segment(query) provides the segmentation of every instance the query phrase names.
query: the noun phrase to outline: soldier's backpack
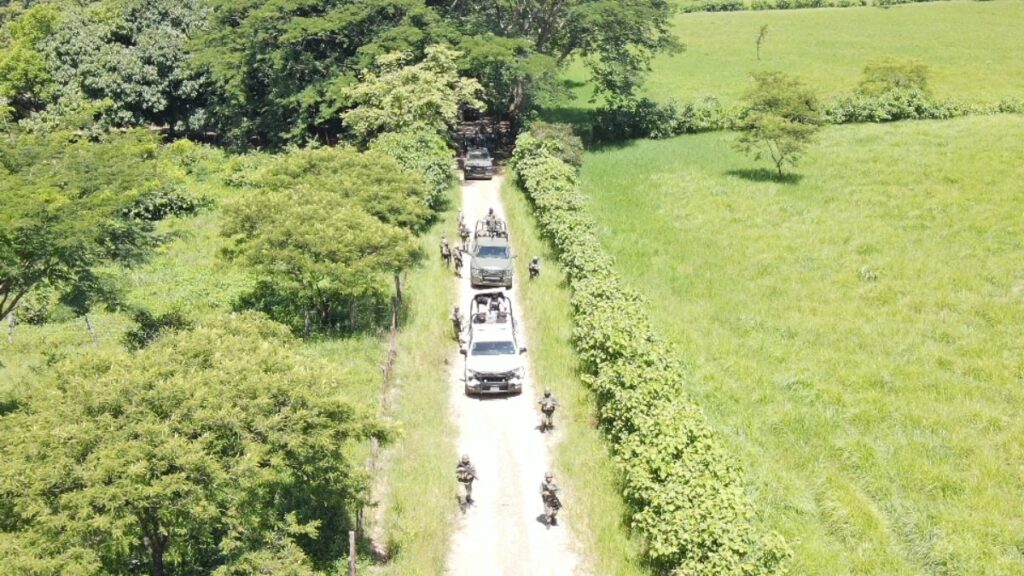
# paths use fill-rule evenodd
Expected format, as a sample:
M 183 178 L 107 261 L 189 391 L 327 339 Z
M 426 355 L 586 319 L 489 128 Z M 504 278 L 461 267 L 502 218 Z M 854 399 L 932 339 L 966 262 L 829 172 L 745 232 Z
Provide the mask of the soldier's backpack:
M 556 404 L 554 398 L 548 398 L 542 399 L 541 408 L 542 412 L 549 414 L 554 412 L 556 408 Z

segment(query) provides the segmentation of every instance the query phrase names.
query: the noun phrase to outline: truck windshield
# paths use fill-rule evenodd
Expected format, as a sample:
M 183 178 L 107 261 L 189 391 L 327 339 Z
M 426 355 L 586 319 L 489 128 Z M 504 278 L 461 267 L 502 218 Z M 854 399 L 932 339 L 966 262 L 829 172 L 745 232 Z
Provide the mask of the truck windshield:
M 494 342 L 478 342 L 473 344 L 472 351 L 473 356 L 508 355 L 515 354 L 516 350 L 512 341 L 496 341 Z
M 489 158 L 488 152 L 484 151 L 471 151 L 468 155 L 469 159 L 476 160 L 485 160 Z
M 480 246 L 477 251 L 476 256 L 483 258 L 508 258 L 508 248 L 504 246 Z

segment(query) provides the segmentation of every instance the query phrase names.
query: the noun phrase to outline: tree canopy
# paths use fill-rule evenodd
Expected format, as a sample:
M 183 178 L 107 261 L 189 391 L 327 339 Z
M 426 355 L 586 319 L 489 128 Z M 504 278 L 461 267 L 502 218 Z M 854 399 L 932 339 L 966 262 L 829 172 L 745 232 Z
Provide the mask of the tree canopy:
M 30 396 L 21 409 L 0 417 L 0 460 L 0 572 L 7 574 L 136 574 L 144 570 L 154 575 L 305 574 L 335 559 L 352 516 L 366 489 L 362 473 L 350 465 L 344 449 L 350 441 L 385 435 L 380 423 L 359 413 L 337 395 L 341 381 L 331 369 L 306 359 L 283 328 L 255 314 L 224 318 L 188 331 L 169 334 L 137 353 L 99 354 L 63 364 L 52 374 L 53 384 Z
M 430 190 L 424 181 L 385 156 L 374 153 L 361 154 L 351 149 L 335 148 L 302 151 L 266 160 L 264 168 L 254 172 L 247 183 L 255 192 L 242 195 L 227 207 L 227 220 L 222 232 L 233 241 L 226 255 L 252 267 L 259 281 L 255 291 L 246 299 L 247 304 L 270 313 L 279 320 L 309 333 L 314 327 L 356 329 L 367 326 L 362 317 L 379 315 L 391 277 L 412 265 L 421 256 L 412 232 L 423 226 L 432 213 L 426 203 Z
M 79 303 L 104 293 L 107 289 L 97 269 L 111 263 L 126 265 L 138 264 L 146 257 L 156 241 L 150 219 L 136 216 L 136 207 L 170 180 L 160 173 L 156 157 L 158 140 L 145 131 L 110 134 L 98 143 L 64 132 L 49 134 L 22 134 L 0 139 L 0 177 L 4 182 L 4 206 L 0 213 L 0 318 L 4 317 L 32 290 L 46 286 Z
M 7 100 L 13 119 L 53 125 L 65 117 L 81 117 L 104 126 L 166 126 L 172 133 L 210 137 L 237 147 L 277 148 L 290 143 L 335 143 L 348 137 L 342 119 L 351 108 L 384 105 L 369 102 L 359 87 L 380 82 L 389 76 L 407 86 L 411 75 L 443 69 L 478 81 L 484 90 L 469 90 L 472 100 L 481 97 L 494 114 L 517 118 L 565 93 L 558 74 L 569 61 L 581 60 L 590 72 L 599 96 L 613 102 L 633 96 L 654 54 L 679 48 L 670 28 L 670 0 L 495 0 L 488 2 L 421 0 L 95 0 L 50 0 L 7 9 L 0 37 L 0 99 Z M 348 121 L 358 132 L 360 114 Z M 373 70 L 380 63 L 391 71 Z

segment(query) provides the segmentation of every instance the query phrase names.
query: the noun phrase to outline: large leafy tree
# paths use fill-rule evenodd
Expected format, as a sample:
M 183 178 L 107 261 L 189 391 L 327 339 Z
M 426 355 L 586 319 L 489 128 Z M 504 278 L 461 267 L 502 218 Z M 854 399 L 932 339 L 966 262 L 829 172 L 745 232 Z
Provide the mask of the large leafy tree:
M 231 141 L 241 145 L 276 146 L 286 142 L 334 141 L 341 132 L 340 107 L 334 94 L 357 81 L 358 72 L 372 65 L 378 57 L 391 52 L 403 52 L 420 56 L 427 45 L 444 38 L 447 33 L 445 23 L 420 0 L 208 0 L 213 8 L 213 25 L 199 40 L 198 60 L 212 75 L 215 85 L 211 98 L 214 119 Z
M 265 158 L 266 167 L 253 173 L 248 185 L 255 189 L 229 205 L 223 233 L 233 240 L 226 254 L 252 268 L 259 284 L 244 303 L 267 312 L 307 334 L 315 328 L 354 330 L 365 327 L 384 310 L 391 278 L 413 264 L 420 256 L 412 231 L 420 228 L 432 214 L 426 203 L 430 191 L 426 183 L 389 158 L 376 154 L 360 154 L 350 149 L 318 149 Z
M 381 133 L 413 131 L 423 129 L 439 134 L 447 134 L 459 120 L 459 111 L 461 106 L 482 107 L 482 103 L 477 97 L 484 91 L 477 80 L 460 77 L 456 61 L 460 53 L 444 46 L 437 45 L 426 48 L 424 61 L 413 64 L 409 53 L 391 53 L 378 58 L 376 69 L 365 71 L 360 82 L 342 91 L 340 97 L 351 107 L 342 114 L 345 124 L 360 141 L 367 142 Z
M 42 4 L 22 13 L 5 27 L 0 43 L 0 96 L 11 100 L 17 119 L 44 112 L 44 116 L 66 115 L 68 111 L 91 107 L 100 121 L 106 125 L 127 126 L 153 125 L 164 126 L 175 132 L 197 132 L 205 127 L 205 76 L 190 67 L 189 39 L 207 24 L 208 16 L 205 0 L 104 0 L 81 3 L 61 2 Z
M 10 313 L 28 293 L 44 286 L 54 289 L 78 309 L 85 311 L 95 298 L 111 293 L 98 270 L 110 264 L 132 265 L 144 259 L 154 244 L 153 225 L 149 219 L 132 216 L 134 210 L 165 178 L 155 160 L 159 142 L 146 131 L 107 134 L 100 142 L 92 142 L 73 134 L 60 132 L 46 135 L 22 134 L 0 139 L 0 178 L 4 183 L 3 208 L 0 212 L 0 319 Z
M 492 0 L 485 2 L 470 0 L 432 0 L 428 2 L 459 23 L 466 35 L 489 33 L 502 37 L 528 40 L 533 53 L 550 56 L 560 65 L 575 57 L 582 58 L 590 70 L 598 92 L 611 99 L 631 97 L 655 53 L 676 49 L 679 45 L 670 28 L 672 4 L 669 0 Z
M 338 395 L 344 384 L 335 372 L 306 358 L 283 328 L 259 316 L 245 315 L 222 319 L 188 331 L 167 335 L 140 352 L 90 356 L 61 366 L 51 377 L 53 385 L 31 395 L 20 409 L 0 418 L 0 460 L 0 574 L 136 574 L 145 571 L 153 575 L 308 574 L 334 560 L 366 488 L 364 476 L 349 463 L 345 450 L 348 443 L 384 434 L 378 422 L 361 415 Z

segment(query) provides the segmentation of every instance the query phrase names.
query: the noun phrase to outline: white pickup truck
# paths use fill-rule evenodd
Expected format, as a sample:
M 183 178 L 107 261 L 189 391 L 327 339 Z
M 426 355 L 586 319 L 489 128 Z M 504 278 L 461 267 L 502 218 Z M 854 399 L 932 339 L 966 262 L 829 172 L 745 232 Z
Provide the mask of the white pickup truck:
M 476 294 L 471 303 L 466 347 L 460 350 L 465 357 L 464 379 L 466 395 L 483 394 L 518 394 L 522 392 L 525 369 L 521 356 L 527 349 L 519 344 L 518 332 L 511 308 L 511 302 L 501 290 Z

